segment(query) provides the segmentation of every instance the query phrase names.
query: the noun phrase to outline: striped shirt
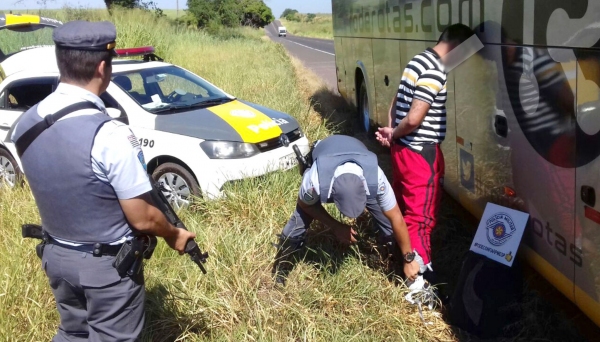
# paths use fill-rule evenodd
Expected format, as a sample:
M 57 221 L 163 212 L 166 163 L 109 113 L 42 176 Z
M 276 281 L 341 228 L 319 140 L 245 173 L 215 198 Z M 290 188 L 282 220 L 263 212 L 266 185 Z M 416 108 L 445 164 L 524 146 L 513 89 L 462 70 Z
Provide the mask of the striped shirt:
M 446 83 L 446 74 L 443 66 L 439 59 L 439 55 L 433 49 L 429 48 L 422 53 L 415 56 L 408 64 L 404 71 L 397 95 L 396 106 L 396 115 L 394 127 L 398 125 L 403 118 L 406 117 L 410 109 L 413 99 L 417 99 L 426 102 L 431 106 L 421 125 L 411 133 L 399 139 L 403 144 L 407 145 L 416 150 L 421 151 L 423 144 L 439 144 L 444 140 L 446 132 L 446 111 L 445 104 L 447 96 Z
M 507 79 L 507 84 L 517 119 L 524 133 L 539 133 L 545 135 L 559 135 L 569 128 L 561 109 L 557 107 L 557 98 L 564 89 L 564 85 L 568 82 L 560 64 L 554 61 L 545 50 L 526 47 L 521 49 L 521 54 L 508 70 L 510 75 Z

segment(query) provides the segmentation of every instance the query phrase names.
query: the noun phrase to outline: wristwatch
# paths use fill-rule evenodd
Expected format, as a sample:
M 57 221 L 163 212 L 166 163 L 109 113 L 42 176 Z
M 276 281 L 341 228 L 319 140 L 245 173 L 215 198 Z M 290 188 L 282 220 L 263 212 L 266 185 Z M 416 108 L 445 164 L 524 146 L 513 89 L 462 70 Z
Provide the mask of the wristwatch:
M 410 252 L 405 254 L 404 255 L 404 262 L 406 263 L 410 263 L 414 261 L 415 257 L 415 253 L 414 252 Z

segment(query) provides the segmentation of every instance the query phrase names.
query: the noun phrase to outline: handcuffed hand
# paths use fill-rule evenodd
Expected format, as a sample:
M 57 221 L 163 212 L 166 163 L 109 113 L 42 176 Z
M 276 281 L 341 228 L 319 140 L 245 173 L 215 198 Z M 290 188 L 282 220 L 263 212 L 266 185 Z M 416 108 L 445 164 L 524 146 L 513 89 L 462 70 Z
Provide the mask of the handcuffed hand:
M 386 147 L 390 147 L 392 143 L 393 139 L 393 133 L 394 129 L 390 127 L 380 127 L 377 132 L 375 132 L 376 139 L 382 146 Z

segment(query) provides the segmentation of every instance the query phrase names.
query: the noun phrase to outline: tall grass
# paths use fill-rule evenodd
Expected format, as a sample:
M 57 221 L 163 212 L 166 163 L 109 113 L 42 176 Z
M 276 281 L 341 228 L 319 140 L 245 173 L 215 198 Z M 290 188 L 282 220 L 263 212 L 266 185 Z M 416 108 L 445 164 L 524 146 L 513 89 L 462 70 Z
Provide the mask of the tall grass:
M 294 35 L 308 37 L 326 39 L 333 39 L 333 23 L 331 14 L 319 14 L 311 21 L 307 20 L 306 14 L 296 14 L 300 21 L 292 21 L 284 19 L 285 18 L 280 19 L 281 23 L 285 26 L 288 32 Z
M 285 288 L 275 287 L 269 271 L 275 252 L 272 244 L 294 208 L 300 177 L 296 169 L 225 185 L 227 197 L 212 201 L 198 200 L 180 215 L 190 229 L 197 233 L 197 241 L 210 255 L 205 276 L 185 257 L 180 257 L 161 240 L 151 260 L 146 264 L 147 313 L 143 341 L 407 341 L 428 340 L 443 341 L 472 340 L 468 335 L 455 333 L 443 320 L 440 311 L 424 311 L 425 319 L 434 323 L 427 326 L 422 324 L 415 308 L 402 299 L 407 288 L 389 280 L 384 268 L 371 264 L 367 246 L 341 249 L 324 226 L 313 224 L 304 261 L 293 271 Z M 78 18 L 109 19 L 117 25 L 119 46 L 155 45 L 159 55 L 196 73 L 241 98 L 287 112 L 296 117 L 311 141 L 339 130 L 350 133 L 342 120 L 350 114 L 340 98 L 330 93 L 297 63 L 291 63 L 283 48 L 262 38 L 262 32 L 247 30 L 226 31 L 215 37 L 199 31 L 174 27 L 169 22 L 138 11 L 116 11 L 112 18 L 102 11 L 63 10 L 55 13 L 64 21 Z M 51 339 L 58 325 L 58 316 L 52 295 L 34 248 L 37 242 L 21 238 L 19 226 L 24 223 L 40 221 L 30 190 L 0 190 L 0 341 L 46 341 Z M 530 294 L 527 319 L 516 327 L 523 341 L 536 337 L 546 340 L 577 340 L 571 325 L 565 322 L 537 297 Z M 436 257 L 445 259 L 441 273 L 448 279 L 454 279 L 460 266 L 460 254 L 467 250 L 472 234 L 447 211 L 443 213 L 441 227 L 433 240 L 439 247 Z M 365 240 L 370 236 L 361 230 Z

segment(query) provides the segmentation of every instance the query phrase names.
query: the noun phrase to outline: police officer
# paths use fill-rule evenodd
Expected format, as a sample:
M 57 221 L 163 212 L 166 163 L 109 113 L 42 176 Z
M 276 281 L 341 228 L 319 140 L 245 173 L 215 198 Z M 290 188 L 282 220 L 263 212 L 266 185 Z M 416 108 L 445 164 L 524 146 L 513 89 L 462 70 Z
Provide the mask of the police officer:
M 388 180 L 379 166 L 376 155 L 368 150 L 364 144 L 353 137 L 342 135 L 334 135 L 317 142 L 312 153 L 313 165 L 304 172 L 295 211 L 280 235 L 277 254 L 273 270 L 278 284 L 285 284 L 285 279 L 291 268 L 290 257 L 303 246 L 307 229 L 314 218 L 331 228 L 339 241 L 344 244 L 354 243 L 356 232 L 349 226 L 338 221 L 331 217 L 321 204 L 333 202 L 342 214 L 351 218 L 359 217 L 366 208 L 374 218 L 379 235 L 379 244 L 393 248 L 400 248 L 404 261 L 404 273 L 410 279 L 416 279 L 420 268 L 412 250 L 407 228 Z
M 145 294 L 143 270 L 130 276 L 121 276 L 113 266 L 116 255 L 124 243 L 137 233 L 163 237 L 170 247 L 183 254 L 186 242 L 196 234 L 171 226 L 160 211 L 151 204 L 151 184 L 146 172 L 143 154 L 136 138 L 127 125 L 110 119 L 100 96 L 107 88 L 111 79 L 116 33 L 114 25 L 108 22 L 93 22 L 73 21 L 55 29 L 53 35 L 60 78 L 60 83 L 54 93 L 24 113 L 11 136 L 18 148 L 25 173 L 34 196 L 48 240 L 43 251 L 42 266 L 49 280 L 60 316 L 60 325 L 53 341 L 138 341 L 144 322 L 144 302 Z M 33 127 L 44 121 L 49 127 L 28 144 L 25 150 L 19 149 Z M 71 111 L 57 120 L 57 115 Z

